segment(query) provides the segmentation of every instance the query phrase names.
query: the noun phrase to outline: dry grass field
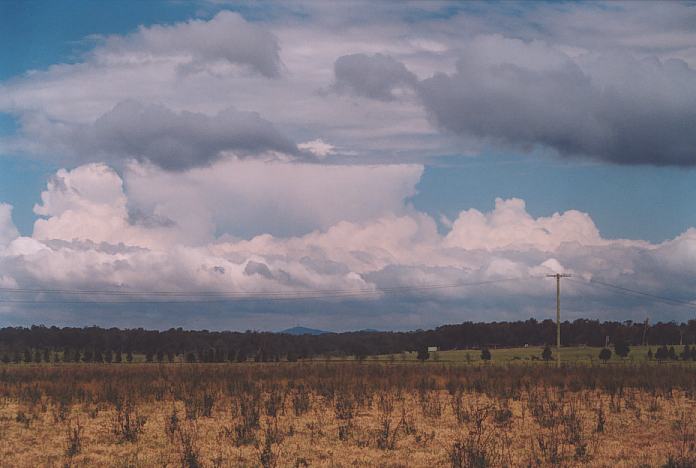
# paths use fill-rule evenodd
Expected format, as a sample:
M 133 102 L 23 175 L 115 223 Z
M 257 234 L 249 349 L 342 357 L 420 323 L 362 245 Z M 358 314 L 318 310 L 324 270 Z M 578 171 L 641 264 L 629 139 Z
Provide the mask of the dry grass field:
M 671 365 L 568 366 L 559 370 L 546 365 L 454 365 L 443 363 L 314 363 L 232 364 L 76 364 L 0 366 L 0 458 L 2 466 L 23 467 L 50 466 L 170 466 L 174 467 L 219 466 L 371 466 L 401 467 L 438 466 L 471 467 L 498 466 L 693 466 L 696 461 L 696 368 Z

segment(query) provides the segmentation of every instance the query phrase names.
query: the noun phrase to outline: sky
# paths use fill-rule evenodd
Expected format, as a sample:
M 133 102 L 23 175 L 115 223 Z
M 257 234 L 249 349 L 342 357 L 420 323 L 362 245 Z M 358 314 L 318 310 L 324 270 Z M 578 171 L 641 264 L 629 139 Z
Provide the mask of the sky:
M 564 317 L 609 320 L 688 320 L 694 317 L 696 274 L 696 7 L 691 3 L 606 2 L 376 2 L 61 1 L 0 1 L 0 257 L 0 326 L 35 324 L 278 330 L 296 325 L 339 331 L 360 329 L 407 330 L 472 320 L 545 319 L 555 314 L 555 285 L 547 274 L 572 274 L 563 284 Z M 669 299 L 661 300 L 610 288 L 610 284 Z

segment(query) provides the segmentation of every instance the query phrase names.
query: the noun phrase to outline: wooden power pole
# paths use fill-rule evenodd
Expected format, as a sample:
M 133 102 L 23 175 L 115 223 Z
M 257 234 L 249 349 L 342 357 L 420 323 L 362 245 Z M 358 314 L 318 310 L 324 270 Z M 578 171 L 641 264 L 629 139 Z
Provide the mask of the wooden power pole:
M 556 278 L 557 288 L 557 292 L 556 323 L 557 327 L 556 340 L 556 355 L 557 367 L 560 368 L 561 364 L 561 354 L 560 349 L 561 345 L 560 310 L 560 279 L 564 277 L 570 277 L 570 274 L 555 274 L 551 275 L 545 275 L 548 277 L 552 277 Z

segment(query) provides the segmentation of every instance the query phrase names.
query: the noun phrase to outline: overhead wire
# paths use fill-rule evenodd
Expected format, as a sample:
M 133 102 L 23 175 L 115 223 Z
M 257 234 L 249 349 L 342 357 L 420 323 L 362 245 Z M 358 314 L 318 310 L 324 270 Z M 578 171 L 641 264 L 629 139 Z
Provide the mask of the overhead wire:
M 692 308 L 696 308 L 696 303 L 687 301 L 654 294 L 634 289 L 597 280 L 582 281 L 569 278 L 565 280 L 573 283 L 597 287 L 607 290 L 611 290 L 615 293 L 630 297 L 636 297 L 638 296 L 650 299 L 657 302 L 661 302 L 677 306 L 682 306 Z
M 126 300 L 70 300 L 48 299 L 31 300 L 27 299 L 6 299 L 0 298 L 0 303 L 47 304 L 152 304 L 199 303 L 217 303 L 247 301 L 277 301 L 345 298 L 386 294 L 395 294 L 453 288 L 481 286 L 524 279 L 528 278 L 502 278 L 499 279 L 465 283 L 435 284 L 416 286 L 403 286 L 370 288 L 307 290 L 281 291 L 202 291 L 198 292 L 172 291 L 137 291 L 45 289 L 11 288 L 0 288 L 0 292 L 13 293 L 22 293 L 76 295 L 80 296 L 89 295 L 121 297 Z M 154 300 L 127 300 L 130 297 L 143 297 L 141 296 L 165 298 Z M 172 301 L 169 297 L 177 298 Z
M 64 296 L 61 298 L 15 299 L 0 298 L 0 303 L 32 304 L 181 304 L 262 301 L 272 302 L 281 301 L 295 301 L 325 299 L 357 298 L 384 295 L 407 294 L 424 291 L 492 285 L 499 283 L 544 278 L 537 276 L 513 277 L 473 282 L 438 283 L 415 286 L 399 286 L 368 288 L 253 291 L 163 291 L 84 289 L 56 289 L 0 287 L 0 293 L 13 294 L 31 294 L 57 296 Z M 594 279 L 583 281 L 567 278 L 572 283 L 601 288 L 628 297 L 641 297 L 672 305 L 696 308 L 696 303 L 654 294 Z M 75 296 L 86 298 L 78 300 L 73 298 Z M 95 300 L 84 297 L 96 296 Z M 98 299 L 107 296 L 110 300 Z

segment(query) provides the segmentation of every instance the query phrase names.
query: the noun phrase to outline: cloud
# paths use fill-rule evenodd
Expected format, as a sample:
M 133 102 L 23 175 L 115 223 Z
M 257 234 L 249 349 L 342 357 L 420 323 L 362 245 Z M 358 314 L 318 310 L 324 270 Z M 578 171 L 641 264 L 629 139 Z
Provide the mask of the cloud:
M 589 157 L 620 164 L 692 165 L 692 134 L 684 124 L 693 120 L 696 56 L 696 36 L 691 27 L 696 8 L 679 3 L 638 8 L 626 2 L 609 9 L 591 4 L 556 6 L 532 4 L 516 9 L 513 16 L 505 6 L 489 6 L 480 13 L 440 5 L 371 5 L 349 2 L 339 8 L 305 4 L 291 9 L 300 15 L 289 15 L 287 9 L 270 6 L 272 13 L 248 22 L 235 13 L 223 12 L 208 20 L 197 19 L 164 26 L 145 26 L 133 33 L 98 39 L 94 48 L 75 62 L 33 71 L 0 84 L 0 112 L 12 113 L 22 124 L 17 138 L 0 138 L 0 150 L 56 158 L 56 133 L 66 140 L 63 130 L 93 126 L 96 120 L 122 102 L 159 103 L 180 116 L 183 111 L 205 115 L 211 120 L 230 107 L 259 114 L 290 141 L 302 142 L 319 136 L 341 150 L 326 158 L 332 162 L 426 162 L 434 156 L 481 153 L 483 148 L 518 152 L 541 146 L 564 155 Z M 100 153 L 85 152 L 75 164 L 104 159 Z M 320 91 L 332 86 L 341 93 Z M 364 99 L 346 99 L 345 94 Z
M 121 244 L 154 248 L 160 246 L 191 242 L 196 233 L 186 232 L 170 220 L 162 222 L 163 217 L 129 213 L 128 200 L 124 192 L 122 179 L 113 169 L 103 164 L 92 163 L 69 170 L 61 169 L 48 181 L 46 190 L 41 194 L 42 203 L 34 206 L 34 212 L 41 217 L 34 224 L 33 239 L 43 241 L 62 240 L 71 242 L 75 241 L 96 243 Z
M 20 236 L 12 220 L 12 206 L 5 203 L 0 203 L 0 248 L 8 244 L 12 240 Z
M 66 135 L 65 146 L 72 145 L 79 154 L 102 155 L 110 159 L 132 159 L 151 162 L 165 169 L 178 170 L 207 165 L 219 158 L 226 151 L 242 155 L 275 151 L 287 154 L 297 153 L 297 148 L 293 142 L 283 135 L 269 122 L 253 112 L 242 112 L 230 108 L 213 116 L 184 111 L 178 113 L 160 105 L 147 105 L 132 101 L 126 101 L 118 104 L 110 111 L 100 117 L 89 128 L 78 127 Z
M 39 152 L 61 153 L 73 161 L 103 161 L 122 164 L 130 160 L 152 163 L 164 169 L 177 171 L 208 165 L 230 153 L 243 157 L 265 155 L 276 152 L 289 158 L 299 154 L 297 146 L 257 113 L 240 111 L 230 108 L 211 116 L 200 113 L 186 111 L 176 112 L 162 105 L 141 103 L 134 101 L 123 101 L 90 124 L 57 123 L 38 114 L 29 114 L 23 118 L 23 129 L 25 136 L 35 139 L 34 146 L 41 145 Z
M 598 54 L 574 60 L 553 47 L 537 42 L 524 42 L 499 36 L 491 36 L 472 41 L 465 50 L 453 74 L 438 73 L 420 82 L 418 88 L 425 107 L 437 125 L 443 129 L 464 136 L 472 136 L 521 148 L 539 146 L 552 148 L 562 155 L 585 156 L 620 164 L 696 165 L 696 135 L 685 130 L 684 123 L 696 119 L 696 71 L 680 60 L 638 59 L 623 53 Z
M 437 72 L 420 81 L 400 62 L 388 56 L 358 54 L 342 56 L 335 62 L 335 90 L 383 101 L 394 100 L 393 90 L 399 86 L 416 92 L 435 125 L 446 132 L 524 151 L 539 147 L 551 148 L 563 156 L 584 156 L 615 163 L 690 166 L 696 164 L 696 136 L 685 129 L 684 122 L 696 120 L 696 71 L 681 59 L 638 58 L 626 52 L 571 53 L 572 48 L 552 46 L 540 40 L 524 41 L 496 34 L 478 36 L 462 44 L 455 72 Z
M 467 249 L 495 250 L 500 249 L 535 249 L 543 251 L 555 251 L 562 243 L 571 242 L 585 246 L 596 245 L 606 245 L 607 241 L 602 239 L 596 226 L 588 214 L 573 210 L 562 213 L 555 213 L 549 217 L 534 218 L 527 213 L 524 200 L 514 198 L 505 200 L 498 198 L 495 202 L 495 210 L 486 214 L 474 209 L 462 211 L 454 222 L 445 240 L 447 244 Z
M 352 54 L 339 57 L 334 64 L 335 83 L 332 88 L 338 92 L 351 93 L 360 96 L 385 101 L 395 100 L 395 90 L 400 87 L 411 88 L 416 81 L 415 75 L 408 70 L 404 64 L 389 56 L 378 54 L 370 56 L 363 54 Z
M 319 159 L 323 159 L 330 155 L 335 154 L 335 147 L 321 139 L 316 139 L 314 140 L 308 141 L 297 145 L 300 150 L 307 151 Z
M 42 240 L 59 239 L 114 243 L 155 248 L 159 245 L 200 245 L 213 241 L 217 236 L 248 237 L 269 233 L 282 236 L 305 234 L 317 229 L 325 229 L 343 220 L 358 221 L 378 218 L 387 214 L 408 212 L 403 200 L 412 196 L 423 169 L 416 165 L 372 166 L 329 166 L 305 163 L 229 159 L 218 162 L 209 167 L 180 172 L 169 172 L 150 165 L 132 163 L 127 166 L 122 176 L 104 163 L 90 163 L 71 170 L 62 169 L 49 179 L 47 186 L 34 210 L 42 218 L 35 222 L 33 237 Z
M 178 291 L 289 292 L 324 290 L 361 290 L 375 294 L 291 304 L 248 300 L 234 304 L 234 313 L 221 316 L 224 305 L 196 303 L 197 322 L 191 322 L 191 304 L 168 305 L 166 319 L 161 305 L 104 305 L 101 317 L 93 315 L 88 300 L 114 302 L 112 296 L 77 298 L 78 315 L 70 319 L 78 322 L 87 316 L 96 323 L 112 324 L 123 319 L 123 309 L 142 313 L 127 319 L 142 326 L 205 323 L 213 329 L 251 323 L 262 325 L 271 317 L 289 325 L 300 318 L 342 329 L 356 323 L 383 328 L 412 328 L 464 320 L 516 319 L 542 316 L 553 307 L 553 283 L 544 280 L 547 273 L 568 272 L 578 281 L 564 284 L 564 307 L 568 317 L 641 318 L 648 312 L 654 320 L 685 317 L 680 308 L 655 309 L 652 303 L 581 284 L 592 278 L 684 300 L 693 300 L 696 254 L 696 232 L 693 228 L 667 243 L 653 244 L 639 240 L 603 239 L 589 215 L 574 210 L 535 218 L 529 215 L 522 199 L 498 199 L 492 211 L 462 210 L 447 233 L 441 234 L 434 219 L 407 206 L 408 190 L 396 189 L 393 200 L 382 209 L 356 218 L 341 191 L 367 177 L 383 184 L 388 175 L 412 190 L 419 173 L 415 168 L 356 168 L 351 179 L 345 172 L 307 164 L 249 161 L 226 161 L 209 168 L 174 174 L 138 164 L 125 172 L 125 181 L 107 165 L 91 164 L 58 172 L 49 182 L 35 211 L 41 215 L 31 238 L 10 235 L 0 255 L 2 282 L 28 288 L 120 289 L 145 291 L 166 290 Z M 295 214 L 316 196 L 336 202 L 326 212 L 307 222 L 301 233 L 268 234 L 268 226 L 262 226 L 261 233 L 244 239 L 230 235 L 236 224 L 254 224 L 250 212 L 236 211 L 235 205 L 257 207 L 266 212 L 265 200 L 287 200 L 273 216 L 296 218 Z M 212 171 L 222 178 L 239 175 L 228 182 L 233 186 L 259 170 L 270 174 L 267 187 L 241 187 L 194 198 L 195 191 L 205 192 Z M 323 181 L 301 196 L 282 187 L 268 199 L 266 192 L 280 173 L 296 181 Z M 224 222 L 214 200 L 231 209 L 235 217 Z M 357 189 L 351 196 L 360 204 L 376 191 Z M 430 285 L 449 285 L 474 282 L 475 287 L 418 288 Z M 194 206 L 209 217 L 186 221 Z M 32 305 L 25 316 L 37 321 L 42 309 Z M 59 304 L 54 304 L 50 321 L 68 311 Z M 381 288 L 407 287 L 396 295 L 380 293 Z M 7 315 L 9 309 L 0 307 L 0 314 Z M 368 193 L 361 201 L 357 193 Z
M 117 61 L 139 62 L 160 59 L 164 56 L 174 57 L 181 61 L 181 68 L 186 71 L 197 71 L 221 61 L 244 66 L 268 78 L 278 77 L 281 73 L 280 48 L 277 38 L 264 27 L 247 22 L 239 14 L 223 10 L 210 20 L 192 20 L 172 25 L 153 25 L 149 27 L 141 26 L 137 32 L 124 36 L 110 36 L 105 38 L 103 44 L 94 52 L 99 60 L 108 62 Z
M 304 234 L 316 229 L 325 229 L 343 220 L 356 221 L 375 218 L 390 213 L 401 213 L 407 210 L 403 201 L 416 193 L 415 189 L 424 168 L 419 165 L 329 165 L 294 162 L 228 159 L 220 161 L 209 167 L 195 169 L 182 173 L 172 173 L 141 165 L 131 165 L 124 175 L 131 205 L 144 213 L 149 213 L 169 219 L 190 232 L 201 232 L 195 237 L 208 240 L 215 232 L 246 238 L 264 233 L 283 236 Z

